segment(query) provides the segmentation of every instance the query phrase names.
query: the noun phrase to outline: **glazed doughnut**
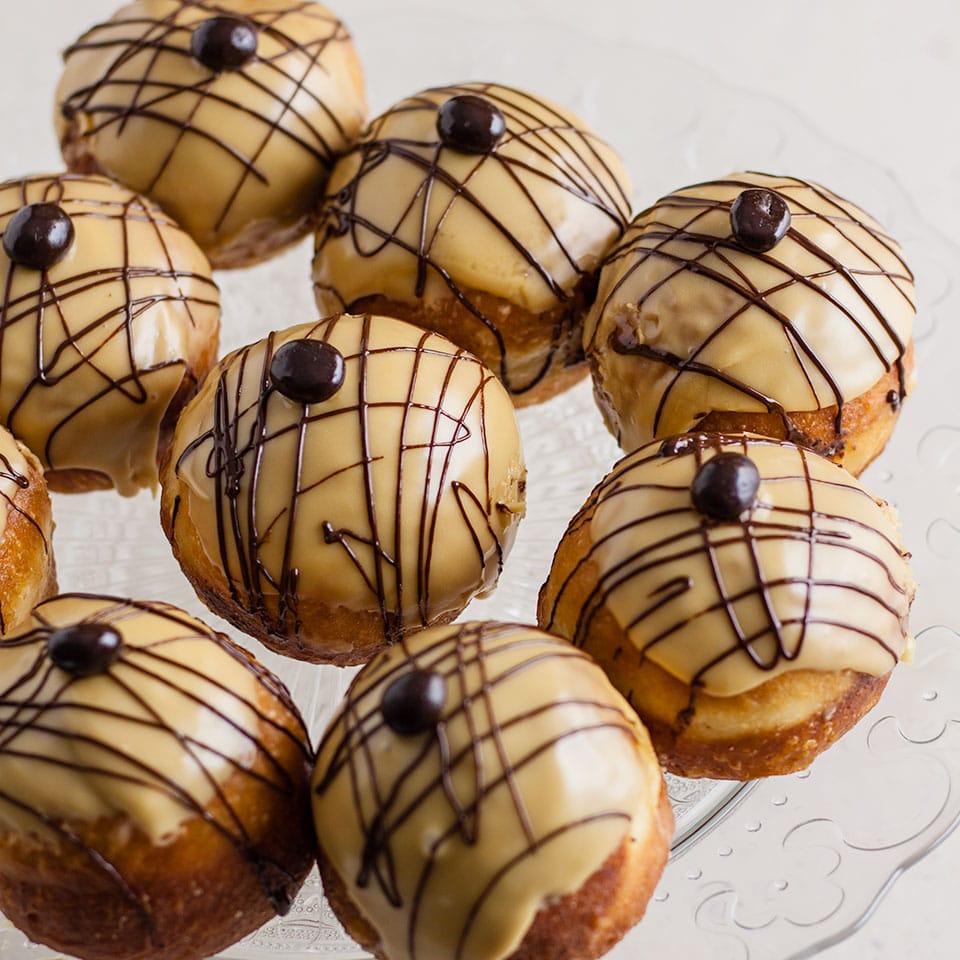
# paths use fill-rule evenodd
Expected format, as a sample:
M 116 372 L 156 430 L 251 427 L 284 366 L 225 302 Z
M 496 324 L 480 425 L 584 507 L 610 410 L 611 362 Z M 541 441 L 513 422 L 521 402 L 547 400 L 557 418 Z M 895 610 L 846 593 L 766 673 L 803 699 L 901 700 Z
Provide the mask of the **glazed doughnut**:
M 0 426 L 0 636 L 13 630 L 29 617 L 34 605 L 56 593 L 57 587 L 52 538 L 53 526 L 50 501 L 41 465 L 33 454 L 7 431 Z
M 38 455 L 52 490 L 72 491 L 114 487 L 125 496 L 157 485 L 157 450 L 167 442 L 173 418 L 215 360 L 219 327 L 219 290 L 211 278 L 209 263 L 193 241 L 154 204 L 99 176 L 39 175 L 0 184 L 0 273 L 3 279 L 0 312 L 0 421 Z
M 22 630 L 0 641 L 0 910 L 31 939 L 85 960 L 198 960 L 220 951 L 288 907 L 313 862 L 308 781 L 312 756 L 302 721 L 281 682 L 224 637 L 170 605 L 82 595 L 64 595 L 39 605 Z
M 896 242 L 863 210 L 819 185 L 792 177 L 747 173 L 677 190 L 637 216 L 603 268 L 597 301 L 586 322 L 584 342 L 594 380 L 595 396 L 609 428 L 627 453 L 653 439 L 690 431 L 749 432 L 793 440 L 839 461 L 857 475 L 884 447 L 915 378 L 911 335 L 915 308 L 913 277 Z
M 471 83 L 426 90 L 400 102 L 375 119 L 358 144 L 335 165 L 318 227 L 314 274 L 316 296 L 321 315 L 343 310 L 393 315 L 437 331 L 474 353 L 500 377 L 518 405 L 534 404 L 567 388 L 585 375 L 581 342 L 583 314 L 594 296 L 597 269 L 605 252 L 622 234 L 629 216 L 629 178 L 618 156 L 578 117 L 545 99 L 498 84 Z
M 56 126 L 67 165 L 77 172 L 101 172 L 156 201 L 189 232 L 217 267 L 239 267 L 271 255 L 306 234 L 334 158 L 359 135 L 366 118 L 362 73 L 348 30 L 332 12 L 319 3 L 278 0 L 138 0 L 118 10 L 110 20 L 92 28 L 66 51 L 64 71 L 56 94 Z
M 690 434 L 652 443 L 623 458 L 593 492 L 562 538 L 538 603 L 540 626 L 566 637 L 597 659 L 646 724 L 664 767 L 681 776 L 745 779 L 800 770 L 848 729 L 876 702 L 895 664 L 913 654 L 907 621 L 915 587 L 891 508 L 874 498 L 843 467 L 789 442 L 751 436 Z
M 453 620 L 473 597 L 493 590 L 524 511 L 525 472 L 513 404 L 493 374 L 475 358 L 442 337 L 393 318 L 339 315 L 319 322 L 292 327 L 232 353 L 215 368 L 178 422 L 171 455 L 162 473 L 162 522 L 181 566 L 206 605 L 278 652 L 309 660 L 344 664 L 364 662 L 380 647 L 426 625 Z
M 440 957 L 457 960 L 591 960 L 607 952 L 641 917 L 667 858 L 674 821 L 662 775 L 645 730 L 596 665 L 565 641 L 528 627 L 497 623 L 469 623 L 426 630 L 379 654 L 355 679 L 321 742 L 314 779 L 314 812 L 325 893 L 350 935 L 380 960 Z

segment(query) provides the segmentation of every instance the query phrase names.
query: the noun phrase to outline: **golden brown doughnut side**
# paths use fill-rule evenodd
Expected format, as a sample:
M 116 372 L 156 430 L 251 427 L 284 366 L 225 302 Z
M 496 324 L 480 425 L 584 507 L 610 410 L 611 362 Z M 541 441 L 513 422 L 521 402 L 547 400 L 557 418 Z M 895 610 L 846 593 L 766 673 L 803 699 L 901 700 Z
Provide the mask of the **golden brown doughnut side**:
M 199 960 L 226 948 L 274 916 L 276 910 L 264 887 L 297 890 L 312 865 L 312 830 L 307 789 L 308 763 L 297 727 L 277 709 L 276 700 L 261 687 L 255 702 L 269 720 L 255 733 L 265 748 L 249 771 L 233 775 L 202 814 L 187 821 L 172 840 L 157 844 L 122 817 L 60 823 L 56 835 L 32 836 L 0 829 L 0 902 L 8 919 L 34 941 L 91 960 Z M 213 825 L 233 821 L 241 825 L 250 851 L 270 851 L 261 865 L 249 860 L 234 840 Z M 300 787 L 288 793 L 275 789 L 279 771 Z M 216 916 L 209 906 L 216 901 L 229 907 Z
M 330 605 L 322 600 L 298 597 L 297 608 L 299 619 L 317 639 L 311 640 L 295 629 L 283 634 L 278 628 L 286 616 L 284 601 L 277 595 L 263 596 L 256 606 L 244 607 L 231 600 L 231 584 L 220 566 L 211 560 L 194 525 L 186 522 L 175 523 L 178 512 L 170 481 L 165 481 L 161 498 L 161 522 L 175 557 L 202 601 L 210 610 L 277 653 L 307 662 L 347 667 L 365 663 L 388 643 L 384 633 L 382 615 L 377 611 Z M 431 625 L 447 623 L 458 617 L 459 610 L 451 610 L 431 617 Z
M 626 837 L 622 845 L 578 891 L 542 908 L 520 947 L 507 960 L 538 960 L 548 957 L 558 960 L 584 960 L 603 956 L 642 919 L 668 859 L 675 823 L 665 783 L 661 790 L 657 812 L 647 837 L 642 840 Z
M 524 387 L 515 386 L 511 393 L 515 407 L 522 408 L 543 402 L 573 386 L 587 376 L 588 368 L 582 353 L 582 315 L 587 307 L 580 287 L 572 303 L 537 315 L 519 305 L 507 303 L 481 291 L 469 290 L 462 291 L 471 304 L 485 316 L 496 316 L 498 323 L 496 330 L 477 323 L 476 314 L 455 296 L 412 302 L 393 300 L 377 295 L 361 298 L 349 306 L 349 312 L 379 314 L 397 317 L 442 334 L 478 357 L 505 382 L 507 374 L 505 357 L 509 356 L 512 382 Z
M 34 606 L 57 593 L 56 567 L 53 545 L 53 522 L 51 504 L 42 469 L 36 457 L 21 444 L 17 445 L 28 467 L 19 486 L 9 498 L 0 498 L 0 509 L 6 509 L 6 524 L 0 537 L 0 635 L 14 629 L 29 617 Z
M 898 420 L 901 407 L 901 374 L 892 367 L 874 386 L 864 393 L 845 402 L 841 408 L 835 405 L 812 411 L 792 411 L 783 416 L 773 413 L 713 412 L 697 423 L 697 429 L 708 432 L 725 433 L 747 432 L 797 442 L 839 463 L 856 477 L 884 450 Z M 912 341 L 904 353 L 902 378 L 910 392 L 915 379 L 914 350 Z
M 603 956 L 641 920 L 668 858 L 674 827 L 673 811 L 664 785 L 661 791 L 656 817 L 647 836 L 641 840 L 628 836 L 595 873 L 576 891 L 545 904 L 538 913 L 520 945 L 506 960 L 590 960 Z M 350 937 L 380 960 L 392 960 L 384 951 L 378 935 L 352 902 L 345 884 L 320 847 L 318 862 L 325 895 Z
M 732 697 L 718 697 L 694 690 L 645 657 L 623 637 L 622 630 L 606 609 L 593 614 L 590 630 L 581 647 L 596 660 L 642 719 L 663 767 L 675 776 L 747 780 L 806 769 L 816 756 L 842 736 L 875 705 L 891 674 L 876 677 L 845 670 L 830 673 L 806 670 L 781 674 L 749 691 Z M 581 604 L 587 603 L 595 572 L 587 563 L 567 585 L 561 604 L 546 584 L 540 596 L 540 618 L 565 637 L 574 634 Z M 558 553 L 558 572 L 575 564 L 575 548 Z

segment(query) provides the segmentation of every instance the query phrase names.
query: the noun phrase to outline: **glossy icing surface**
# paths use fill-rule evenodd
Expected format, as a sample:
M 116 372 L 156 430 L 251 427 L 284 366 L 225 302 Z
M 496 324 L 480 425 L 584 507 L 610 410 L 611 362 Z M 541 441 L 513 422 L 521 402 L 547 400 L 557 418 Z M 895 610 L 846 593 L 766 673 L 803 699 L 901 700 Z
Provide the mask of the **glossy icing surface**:
M 660 797 L 661 777 L 645 731 L 596 665 L 567 642 L 523 626 L 469 623 L 427 630 L 378 655 L 356 679 L 321 743 L 315 777 L 314 810 L 322 849 L 346 884 L 351 897 L 380 936 L 383 952 L 393 960 L 426 956 L 466 960 L 498 960 L 516 950 L 542 904 L 578 889 L 632 833 L 640 844 Z M 442 676 L 447 697 L 434 723 L 419 733 L 400 735 L 384 719 L 386 691 L 415 669 Z
M 201 816 L 229 778 L 246 774 L 265 749 L 261 741 L 263 724 L 282 723 L 306 743 L 305 731 L 297 730 L 286 691 L 244 652 L 197 620 L 167 604 L 137 602 L 68 593 L 36 607 L 33 620 L 0 642 L 0 831 L 41 835 L 51 830 L 69 841 L 68 823 L 126 818 L 157 845 L 173 838 L 184 821 Z M 108 627 L 120 635 L 120 655 L 101 672 L 81 678 L 55 664 L 48 643 L 56 631 L 77 625 Z M 229 807 L 209 820 L 255 860 L 255 851 L 245 849 L 243 827 Z M 275 768 L 276 790 L 289 789 L 283 769 Z M 258 690 L 270 693 L 274 706 L 257 704 Z
M 572 304 L 608 248 L 622 233 L 629 215 L 630 180 L 616 153 L 575 115 L 543 98 L 493 83 L 470 83 L 427 90 L 401 101 L 373 121 L 359 143 L 335 165 L 318 233 L 313 275 L 320 312 L 346 309 L 362 298 L 378 294 L 400 303 L 456 301 L 466 309 L 466 322 L 485 330 L 495 362 L 487 361 L 514 393 L 530 388 L 538 373 L 512 371 L 504 350 L 500 311 L 481 302 L 483 292 L 536 314 Z M 437 129 L 440 110 L 453 97 L 476 97 L 491 104 L 503 118 L 505 131 L 481 153 L 447 146 Z
M 207 371 L 194 369 L 195 358 L 215 345 L 219 327 L 219 291 L 211 278 L 209 264 L 194 242 L 154 205 L 98 176 L 37 176 L 0 185 L 0 233 L 27 203 L 55 202 L 71 219 L 75 236 L 64 258 L 46 269 L 32 269 L 15 263 L 0 250 L 3 297 L 0 307 L 0 420 L 38 455 L 46 469 L 88 469 L 104 473 L 124 496 L 157 484 L 156 453 L 161 422 L 170 401 L 183 386 L 192 386 Z
M 173 531 L 188 517 L 211 564 L 222 571 L 233 600 L 269 619 L 273 632 L 286 638 L 300 635 L 300 606 L 319 602 L 333 607 L 377 613 L 385 639 L 395 640 L 407 626 L 423 626 L 494 586 L 524 510 L 525 474 L 516 419 L 508 396 L 487 367 L 443 338 L 393 318 L 338 315 L 324 321 L 289 328 L 231 354 L 212 372 L 181 418 L 174 443 L 171 476 L 164 484 L 165 503 L 172 501 Z M 303 341 L 324 341 L 342 357 L 342 382 L 328 398 L 310 404 L 284 396 L 291 370 L 278 362 L 288 345 Z
M 909 391 L 900 364 L 911 335 L 915 308 L 913 278 L 897 243 L 864 211 L 821 186 L 791 177 L 745 173 L 675 191 L 636 217 L 604 266 L 597 301 L 587 320 L 584 336 L 602 412 L 625 449 L 634 449 L 654 437 L 689 431 L 711 410 L 789 413 L 838 406 L 869 389 L 891 369 L 901 370 L 901 396 Z M 770 190 L 788 206 L 789 226 L 782 238 L 762 253 L 747 249 L 734 235 L 730 210 L 744 190 Z
M 577 566 L 595 565 L 598 582 L 580 612 L 573 641 L 585 635 L 596 612 L 604 608 L 616 619 L 628 642 L 673 676 L 716 696 L 737 695 L 786 670 L 854 670 L 879 677 L 913 652 L 907 618 L 915 587 L 892 509 L 878 501 L 841 467 L 793 444 L 758 437 L 695 435 L 649 444 L 620 461 L 594 491 L 566 534 L 587 530 L 589 549 Z M 735 520 L 723 523 L 696 510 L 690 492 L 701 465 L 721 453 L 739 453 L 755 463 L 761 479 L 754 503 Z M 566 587 L 555 580 L 549 588 L 555 604 Z M 548 605 L 540 617 L 544 629 L 551 629 L 552 611 Z
M 281 244 L 306 231 L 305 217 L 319 196 L 333 159 L 359 134 L 366 114 L 361 73 L 349 33 L 335 15 L 320 3 L 265 0 L 141 0 L 119 9 L 112 19 L 91 29 L 66 51 L 64 72 L 56 96 L 56 125 L 70 161 L 82 165 L 92 159 L 96 168 L 155 200 L 171 213 L 216 261 L 242 255 L 247 245 L 265 243 L 268 232 L 278 232 Z M 196 29 L 219 16 L 233 16 L 252 26 L 256 36 L 255 54 L 235 68 L 214 70 L 195 57 L 191 48 Z

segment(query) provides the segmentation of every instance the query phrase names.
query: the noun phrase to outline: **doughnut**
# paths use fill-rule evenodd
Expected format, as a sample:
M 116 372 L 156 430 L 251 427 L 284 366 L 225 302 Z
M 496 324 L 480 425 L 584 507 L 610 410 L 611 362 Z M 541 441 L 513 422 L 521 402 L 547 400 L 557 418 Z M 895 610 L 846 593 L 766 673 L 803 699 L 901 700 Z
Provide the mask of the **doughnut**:
M 593 376 L 595 397 L 608 426 L 626 453 L 656 438 L 692 431 L 749 432 L 797 442 L 840 462 L 856 476 L 883 449 L 915 380 L 911 334 L 915 308 L 913 277 L 896 242 L 865 211 L 821 186 L 793 177 L 744 172 L 676 191 L 637 216 L 602 268 L 598 298 L 585 323 L 584 344 Z
M 514 409 L 500 383 L 481 362 L 441 336 L 393 318 L 344 314 L 280 331 L 230 354 L 214 370 L 181 416 L 162 476 L 161 517 L 175 555 L 202 600 L 218 614 L 278 652 L 302 659 L 346 665 L 365 661 L 382 645 L 395 642 L 410 631 L 455 618 L 473 597 L 493 590 L 524 510 L 525 471 Z
M 28 446 L 42 462 L 50 489 L 63 492 L 114 488 L 125 496 L 157 485 L 157 451 L 165 442 L 177 412 L 215 360 L 219 327 L 219 290 L 211 279 L 209 263 L 193 241 L 155 205 L 97 175 L 36 175 L 0 184 L 0 273 L 3 283 L 0 311 L 0 422 Z
M 33 606 L 57 592 L 56 574 L 52 540 L 53 528 L 50 499 L 41 466 L 36 457 L 6 430 L 0 426 L 0 636 L 9 633 L 30 617 Z
M 803 769 L 875 704 L 898 660 L 911 658 L 913 645 L 907 622 L 915 587 L 892 508 L 870 495 L 842 466 L 787 441 L 744 435 L 690 434 L 653 442 L 622 458 L 594 490 L 563 536 L 539 600 L 539 626 L 571 640 L 598 661 L 643 720 L 666 770 L 682 776 L 745 780 Z
M 266 258 L 305 235 L 335 157 L 359 135 L 367 117 L 362 72 L 348 30 L 325 5 L 294 0 L 139 0 L 118 10 L 110 20 L 92 28 L 66 50 L 64 70 L 56 93 L 55 123 L 64 158 L 72 171 L 103 173 L 157 202 L 193 237 L 217 268 L 242 266 Z
M 218 952 L 288 907 L 313 862 L 309 783 L 312 755 L 303 723 L 282 684 L 238 646 L 168 604 L 67 593 L 38 605 L 21 630 L 0 640 L 0 910 L 32 940 L 85 960 L 197 960 Z
M 674 824 L 662 774 L 646 732 L 594 662 L 565 641 L 527 626 L 471 622 L 425 630 L 377 655 L 355 679 L 320 744 L 312 785 L 321 877 L 328 900 L 351 936 L 380 960 L 444 957 L 454 960 L 591 960 L 607 952 L 642 916 L 665 863 Z
M 581 342 L 583 313 L 592 301 L 600 262 L 607 249 L 621 236 L 629 218 L 629 178 L 618 156 L 577 116 L 541 97 L 493 83 L 470 83 L 430 89 L 403 100 L 374 120 L 362 138 L 334 167 L 319 218 L 314 265 L 315 294 L 321 314 L 344 310 L 394 315 L 439 332 L 474 353 L 498 375 L 519 406 L 536 403 L 562 391 L 585 376 Z

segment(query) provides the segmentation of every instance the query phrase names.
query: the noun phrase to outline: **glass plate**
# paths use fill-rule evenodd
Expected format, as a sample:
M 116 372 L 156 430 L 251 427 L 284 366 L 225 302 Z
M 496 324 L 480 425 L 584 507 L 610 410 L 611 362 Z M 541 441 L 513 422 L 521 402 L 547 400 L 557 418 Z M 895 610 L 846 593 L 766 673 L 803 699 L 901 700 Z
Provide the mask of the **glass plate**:
M 899 873 L 944 838 L 960 817 L 960 621 L 948 607 L 952 573 L 960 569 L 960 432 L 948 372 L 960 340 L 940 318 L 960 308 L 946 265 L 959 253 L 920 219 L 904 190 L 882 168 L 831 141 L 788 107 L 756 93 L 726 85 L 690 62 L 638 46 L 600 43 L 537 17 L 451 14 L 433 4 L 406 5 L 400 14 L 388 0 L 356 0 L 348 19 L 366 63 L 372 112 L 421 87 L 467 79 L 494 79 L 540 92 L 577 110 L 623 153 L 634 175 L 638 208 L 676 186 L 746 168 L 794 174 L 821 181 L 865 206 L 901 240 L 917 273 L 921 309 L 915 337 L 921 386 L 906 405 L 892 443 L 863 478 L 874 491 L 898 506 L 921 588 L 912 619 L 919 639 L 916 663 L 897 670 L 876 710 L 806 772 L 747 785 L 669 779 L 678 826 L 671 860 L 643 921 L 609 956 L 613 960 L 660 954 L 663 944 L 687 960 L 796 960 L 844 937 L 862 922 Z M 593 406 L 588 384 L 520 416 L 529 462 L 529 511 L 495 596 L 470 606 L 468 617 L 533 621 L 535 597 L 568 519 L 618 455 Z M 110 493 L 56 498 L 56 548 L 62 588 L 170 600 L 237 636 L 201 606 L 177 568 L 157 522 L 157 503 L 148 493 L 127 501 Z M 219 275 L 224 295 L 223 351 L 314 315 L 305 245 L 254 270 Z M 366 956 L 343 935 L 313 876 L 292 911 L 223 954 L 231 960 L 323 960 Z M 312 667 L 280 658 L 239 637 L 284 678 L 318 734 L 352 677 L 352 671 Z M 28 944 L 0 918 L 1 960 L 47 960 L 51 952 Z

